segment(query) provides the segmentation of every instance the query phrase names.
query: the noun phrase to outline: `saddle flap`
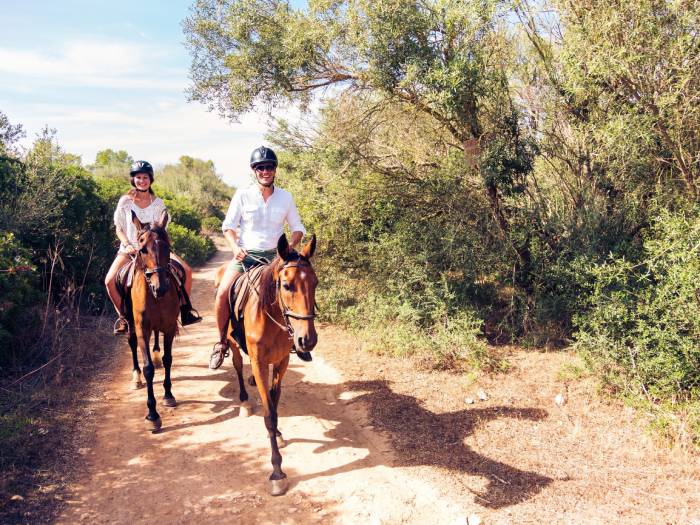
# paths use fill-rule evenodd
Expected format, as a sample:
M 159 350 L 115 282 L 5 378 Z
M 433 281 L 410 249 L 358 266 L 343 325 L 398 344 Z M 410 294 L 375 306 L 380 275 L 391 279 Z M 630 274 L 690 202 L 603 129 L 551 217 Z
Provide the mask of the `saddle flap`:
M 243 311 L 251 293 L 258 293 L 258 285 L 264 266 L 258 266 L 242 274 L 238 275 L 229 290 L 229 304 L 231 308 L 231 314 L 235 321 L 240 321 L 243 317 Z
M 133 279 L 135 270 L 135 259 L 132 260 L 120 268 L 117 274 L 116 279 L 116 284 L 119 291 L 122 296 L 125 296 L 127 291 L 130 289 L 133 283 Z

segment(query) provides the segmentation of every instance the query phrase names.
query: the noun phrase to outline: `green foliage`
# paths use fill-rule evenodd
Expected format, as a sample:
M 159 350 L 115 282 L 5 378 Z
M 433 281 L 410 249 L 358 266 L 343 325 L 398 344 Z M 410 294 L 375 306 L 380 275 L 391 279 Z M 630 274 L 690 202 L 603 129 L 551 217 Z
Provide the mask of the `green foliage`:
M 36 274 L 36 268 L 31 262 L 30 258 L 31 252 L 19 244 L 13 234 L 0 232 L 0 298 L 0 349 L 0 370 L 16 362 L 20 355 L 16 354 L 23 346 L 20 342 L 22 338 L 29 335 L 24 323 L 30 319 L 36 323 L 36 316 L 29 308 L 40 303 L 41 295 L 38 290 L 39 280 Z
M 222 230 L 222 222 L 223 222 L 220 218 L 212 216 L 203 218 L 201 222 L 201 227 L 202 231 L 208 234 L 220 234 Z
M 204 263 L 216 250 L 215 246 L 211 238 L 199 234 L 183 226 L 176 224 L 171 224 L 168 228 L 168 233 L 171 239 L 173 251 L 190 264 L 197 265 Z
M 642 254 L 638 262 L 613 257 L 609 261 L 594 268 L 595 286 L 589 299 L 591 311 L 577 319 L 579 329 L 577 346 L 583 351 L 588 362 L 599 375 L 606 386 L 617 392 L 643 396 L 653 402 L 700 400 L 700 289 L 697 278 L 700 271 L 700 214 L 697 209 L 691 214 L 662 212 L 646 237 Z
M 223 219 L 225 215 L 225 210 L 233 193 L 233 189 L 226 185 L 216 173 L 213 161 L 205 161 L 187 156 L 181 156 L 177 165 L 167 165 L 155 174 L 155 180 L 154 189 L 156 193 L 178 199 L 190 209 L 188 213 L 191 219 L 193 211 L 198 217 L 213 216 Z M 188 228 L 199 230 L 202 224 L 195 225 L 189 221 Z M 176 207 L 181 208 L 184 206 L 176 203 Z
M 133 164 L 133 158 L 124 150 L 115 151 L 110 148 L 97 152 L 95 160 L 95 168 L 103 168 L 112 165 L 116 165 L 128 170 L 132 162 Z
M 201 228 L 201 217 L 188 200 L 180 196 L 172 198 L 164 197 L 163 199 L 173 222 L 197 233 Z

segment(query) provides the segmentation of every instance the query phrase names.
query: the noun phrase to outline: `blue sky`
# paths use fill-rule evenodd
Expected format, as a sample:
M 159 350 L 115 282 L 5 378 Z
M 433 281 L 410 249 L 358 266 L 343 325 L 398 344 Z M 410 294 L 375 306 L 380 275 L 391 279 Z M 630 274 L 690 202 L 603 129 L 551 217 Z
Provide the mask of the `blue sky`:
M 156 165 L 176 162 L 181 154 L 213 161 L 226 183 L 240 185 L 248 180 L 247 162 L 251 150 L 263 143 L 267 128 L 265 115 L 248 114 L 237 124 L 228 123 L 199 104 L 186 102 L 185 89 L 188 84 L 189 55 L 183 44 L 181 22 L 188 14 L 192 0 L 0 0 L 0 108 L 14 124 L 22 124 L 28 135 L 23 144 L 28 145 L 45 125 L 57 129 L 59 142 L 66 151 L 81 155 L 84 164 L 93 163 L 97 151 L 107 148 L 127 150 L 133 158 L 148 160 Z

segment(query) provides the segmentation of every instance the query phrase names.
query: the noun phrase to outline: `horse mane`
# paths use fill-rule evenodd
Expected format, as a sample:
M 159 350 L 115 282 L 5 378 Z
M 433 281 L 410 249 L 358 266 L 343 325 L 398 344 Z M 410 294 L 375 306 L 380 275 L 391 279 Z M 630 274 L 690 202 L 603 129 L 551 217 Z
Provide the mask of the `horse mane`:
M 260 277 L 259 296 L 259 307 L 264 309 L 272 305 L 277 299 L 277 283 L 275 277 L 275 272 L 282 268 L 286 263 L 294 261 L 306 261 L 308 260 L 292 249 L 284 260 L 277 256 L 269 263 L 263 266 Z

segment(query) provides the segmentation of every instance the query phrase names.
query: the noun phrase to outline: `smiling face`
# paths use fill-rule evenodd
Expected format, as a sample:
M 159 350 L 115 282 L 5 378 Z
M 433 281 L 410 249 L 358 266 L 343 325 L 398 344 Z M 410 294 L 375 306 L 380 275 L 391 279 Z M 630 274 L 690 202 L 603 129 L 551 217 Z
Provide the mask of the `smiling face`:
M 137 190 L 142 191 L 148 191 L 151 185 L 151 181 L 150 176 L 146 173 L 138 173 L 133 176 L 134 187 L 135 186 Z
M 265 187 L 269 187 L 273 185 L 275 180 L 276 172 L 276 166 L 272 163 L 266 162 L 257 165 L 252 168 L 257 181 L 261 186 Z

